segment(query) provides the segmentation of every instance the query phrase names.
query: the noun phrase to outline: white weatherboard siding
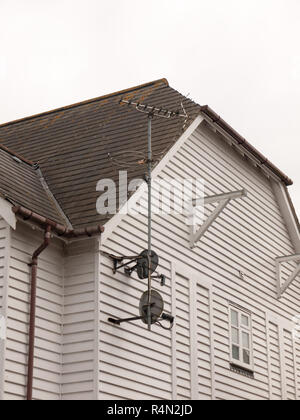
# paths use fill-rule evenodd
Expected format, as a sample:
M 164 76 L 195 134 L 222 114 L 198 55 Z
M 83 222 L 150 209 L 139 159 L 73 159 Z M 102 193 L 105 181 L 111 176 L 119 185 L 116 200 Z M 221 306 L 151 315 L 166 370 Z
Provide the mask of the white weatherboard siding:
M 0 313 L 2 314 L 4 313 L 5 299 L 5 283 L 6 279 L 5 276 L 7 272 L 7 265 L 8 261 L 7 261 L 9 246 L 10 229 L 8 225 L 3 218 L 0 217 Z
M 51 245 L 39 256 L 37 291 L 36 331 L 35 354 L 33 399 L 60 399 L 61 389 L 61 351 L 63 290 L 62 286 L 63 272 L 63 261 L 62 244 L 56 240 L 52 240 Z M 4 385 L 4 399 L 26 399 L 26 387 L 29 317 L 30 275 L 30 263 L 32 254 L 43 241 L 43 233 L 33 231 L 19 223 L 16 232 L 12 230 L 8 287 L 7 318 L 7 334 L 5 360 Z
M 268 336 L 268 346 L 269 350 L 268 354 L 268 358 L 270 373 L 270 395 L 272 399 L 299 400 L 299 385 L 300 373 L 299 346 L 293 336 L 292 328 L 293 328 L 292 324 L 278 319 L 278 318 L 267 314 Z
M 107 323 L 107 316 L 125 317 L 137 315 L 139 297 L 147 288 L 146 282 L 136 279 L 136 273 L 129 279 L 122 273 L 112 275 L 112 263 L 107 257 L 101 257 L 100 281 L 100 330 L 99 334 L 100 366 L 99 374 L 100 386 L 99 398 L 123 398 L 128 399 L 163 398 L 269 399 L 270 395 L 279 398 L 292 398 L 299 393 L 299 343 L 293 343 L 298 355 L 291 367 L 291 331 L 281 331 L 281 339 L 274 329 L 270 328 L 266 313 L 276 316 L 280 321 L 289 322 L 299 311 L 299 278 L 293 283 L 280 300 L 276 298 L 276 280 L 274 259 L 279 256 L 293 254 L 294 250 L 269 180 L 246 160 L 207 127 L 202 125 L 188 139 L 160 172 L 160 177 L 182 179 L 198 177 L 205 179 L 205 195 L 213 195 L 245 188 L 248 192 L 248 197 L 231 202 L 192 251 L 189 247 L 188 229 L 182 216 L 153 216 L 153 248 L 160 256 L 159 271 L 167 276 L 167 284 L 163 289 L 156 283 L 166 302 L 166 312 L 171 310 L 177 318 L 172 334 L 155 326 L 150 334 L 141 322 L 116 326 Z M 230 371 L 228 309 L 229 301 L 251 312 L 253 328 L 254 380 Z M 101 246 L 102 250 L 117 255 L 133 255 L 146 248 L 147 217 L 126 215 Z M 294 266 L 288 263 L 283 269 L 283 276 L 287 277 Z M 267 356 L 268 348 L 272 348 L 272 360 Z M 278 360 L 279 354 L 284 363 Z
M 111 268 L 111 261 L 106 258 L 101 258 L 100 287 L 100 336 L 99 348 L 100 358 L 99 375 L 100 379 L 99 398 L 104 399 L 114 398 L 121 399 L 172 399 L 172 358 L 171 333 L 155 327 L 152 332 L 148 331 L 145 325 L 140 323 L 124 324 L 117 328 L 107 322 L 108 316 L 124 317 L 138 316 L 138 304 L 140 296 L 146 289 L 144 282 L 128 279 L 123 274 L 112 275 Z M 168 279 L 168 286 L 164 288 L 163 294 L 166 304 L 166 310 L 170 310 L 170 279 Z M 139 248 L 135 245 L 130 252 L 137 252 Z M 166 266 L 164 272 L 170 271 L 170 265 Z M 123 248 L 119 247 L 120 253 Z M 162 267 L 165 262 L 161 261 Z
M 97 325 L 95 312 L 96 302 L 96 292 L 98 285 L 98 254 L 95 250 L 95 240 L 78 241 L 65 246 L 56 239 L 52 239 L 50 245 L 40 256 L 38 262 L 35 362 L 33 385 L 33 399 L 47 400 L 72 399 L 95 399 L 97 388 L 95 374 L 98 368 L 96 335 Z M 7 340 L 1 343 L 1 356 L 0 360 L 1 376 L 0 384 L 4 389 L 0 397 L 6 399 L 26 399 L 26 389 L 28 349 L 30 282 L 30 263 L 33 252 L 43 243 L 43 232 L 35 231 L 19 222 L 16 231 L 12 231 L 5 222 L 0 220 L 0 313 L 4 310 L 5 303 L 3 297 L 7 292 Z M 8 277 L 8 287 L 6 293 L 4 279 Z M 7 348 L 4 353 L 4 342 Z M 6 360 L 1 360 L 4 354 Z
M 174 336 L 176 357 L 173 362 L 175 366 L 174 374 L 175 374 L 173 387 L 176 382 L 176 399 L 182 400 L 187 399 L 209 399 L 213 397 L 215 392 L 214 373 L 214 355 L 211 351 L 213 347 L 213 335 L 212 310 L 211 301 L 212 293 L 210 285 L 202 282 L 197 273 L 174 263 L 172 272 L 173 292 L 174 299 L 176 303 L 174 313 L 176 313 L 176 322 L 172 333 Z
M 6 296 L 7 294 L 7 283 L 9 262 L 10 244 L 10 227 L 4 219 L 0 217 L 0 315 L 6 318 L 7 300 Z M 3 399 L 4 376 L 3 373 L 4 369 L 5 347 L 5 340 L 0 340 L 0 400 Z
M 166 275 L 166 286 L 162 287 L 154 279 L 154 287 L 162 294 L 165 304 L 164 312 L 175 314 L 176 322 L 171 332 L 154 325 L 150 331 L 141 321 L 114 326 L 107 321 L 108 317 L 126 317 L 137 316 L 140 296 L 147 288 L 147 280 L 138 280 L 135 272 L 129 279 L 122 271 L 112 274 L 112 260 L 100 253 L 98 239 L 81 240 L 66 244 L 55 238 L 39 258 L 38 275 L 35 358 L 33 398 L 38 399 L 222 399 L 300 399 L 300 346 L 293 336 L 292 318 L 300 311 L 300 282 L 298 277 L 278 301 L 274 258 L 296 253 L 276 200 L 278 194 L 268 179 L 203 123 L 160 168 L 159 177 L 180 180 L 198 177 L 205 180 L 205 195 L 213 195 L 243 189 L 247 189 L 248 197 L 230 203 L 192 250 L 189 246 L 189 230 L 182 215 L 153 216 L 153 248 L 160 257 L 158 272 Z M 43 242 L 43 232 L 33 230 L 23 223 L 18 223 L 16 232 L 4 220 L 0 218 L 0 310 L 7 318 L 7 340 L 0 343 L 0 399 L 25 399 L 26 393 L 30 284 L 30 262 L 33 251 Z M 251 313 L 254 366 L 254 378 L 243 376 L 230 369 L 229 305 L 237 306 Z M 118 224 L 102 238 L 101 250 L 117 255 L 136 255 L 146 248 L 147 218 L 143 215 L 134 216 L 114 217 L 109 223 L 118 220 Z M 296 263 L 283 263 L 281 280 L 288 278 Z M 211 204 L 206 210 L 206 217 L 213 208 Z
M 98 277 L 95 268 L 95 261 L 98 257 L 98 253 L 95 252 L 95 240 L 85 240 L 83 241 L 75 242 L 66 247 L 64 267 L 64 305 L 63 328 L 63 354 L 62 377 L 62 399 L 96 399 L 95 392 L 97 388 L 94 378 L 95 374 L 95 361 L 97 360 L 96 341 L 96 335 L 97 325 L 95 317 L 96 294 Z

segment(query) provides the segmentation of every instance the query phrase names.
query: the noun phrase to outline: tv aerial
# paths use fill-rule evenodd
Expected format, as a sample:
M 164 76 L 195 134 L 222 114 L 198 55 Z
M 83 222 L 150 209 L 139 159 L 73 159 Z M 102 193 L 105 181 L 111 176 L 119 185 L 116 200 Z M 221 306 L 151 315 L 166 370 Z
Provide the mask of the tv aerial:
M 163 328 L 167 329 L 171 329 L 175 318 L 170 314 L 164 313 L 164 304 L 163 299 L 159 293 L 152 287 L 152 280 L 156 279 L 160 280 L 161 287 L 165 285 L 165 276 L 155 271 L 158 266 L 159 261 L 159 257 L 152 249 L 152 205 L 151 201 L 152 195 L 152 166 L 153 162 L 152 151 L 152 120 L 156 117 L 169 119 L 175 117 L 184 119 L 183 129 L 185 128 L 188 118 L 182 103 L 181 106 L 181 111 L 172 111 L 161 107 L 157 107 L 128 100 L 121 99 L 119 104 L 126 104 L 135 107 L 136 111 L 146 114 L 148 119 L 148 146 L 147 159 L 143 159 L 147 166 L 147 173 L 145 179 L 148 186 L 148 248 L 136 256 L 120 256 L 108 255 L 113 261 L 113 272 L 114 274 L 119 270 L 123 268 L 126 275 L 131 276 L 135 271 L 140 279 L 148 279 L 148 289 L 142 294 L 139 304 L 139 316 L 124 319 L 112 318 L 108 318 L 108 321 L 116 325 L 126 322 L 140 320 L 148 326 L 150 332 L 152 324 L 157 324 Z M 170 324 L 169 328 L 164 326 L 160 321 L 168 321 Z

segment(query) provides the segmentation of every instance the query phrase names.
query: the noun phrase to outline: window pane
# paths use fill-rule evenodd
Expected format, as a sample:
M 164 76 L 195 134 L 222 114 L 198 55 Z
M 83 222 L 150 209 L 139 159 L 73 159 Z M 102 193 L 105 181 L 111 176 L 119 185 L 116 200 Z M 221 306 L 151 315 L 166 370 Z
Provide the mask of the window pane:
M 249 350 L 245 350 L 244 348 L 243 353 L 243 362 L 249 365 L 250 365 L 250 354 Z
M 239 362 L 240 356 L 240 350 L 238 346 L 234 345 L 232 347 L 232 355 L 233 359 L 238 360 Z
M 249 317 L 245 315 L 242 314 L 241 318 L 241 322 L 243 326 L 249 327 Z
M 231 321 L 232 325 L 237 327 L 239 326 L 238 317 L 238 312 L 237 312 L 233 310 L 231 310 Z
M 232 328 L 232 342 L 235 344 L 239 344 L 239 330 L 235 328 Z
M 250 338 L 248 333 L 243 332 L 242 334 L 243 346 L 244 348 L 249 349 L 250 347 Z

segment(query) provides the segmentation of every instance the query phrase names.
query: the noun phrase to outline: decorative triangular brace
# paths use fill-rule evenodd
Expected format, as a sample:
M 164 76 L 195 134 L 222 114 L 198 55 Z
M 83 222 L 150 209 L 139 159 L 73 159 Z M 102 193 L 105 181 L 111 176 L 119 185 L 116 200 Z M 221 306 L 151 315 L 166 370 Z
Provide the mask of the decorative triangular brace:
M 197 231 L 194 223 L 190 223 L 190 247 L 194 248 L 196 244 L 224 209 L 230 202 L 232 200 L 248 196 L 247 195 L 247 191 L 245 189 L 237 191 L 206 197 L 204 198 L 203 203 L 205 205 L 215 203 L 219 203 L 215 209 Z M 197 200 L 192 200 L 193 209 L 195 209 L 197 205 Z
M 278 298 L 279 300 L 287 289 L 300 273 L 300 254 L 293 254 L 295 255 L 291 255 L 283 257 L 276 258 L 275 263 L 276 267 L 277 287 Z M 282 284 L 281 273 L 281 264 L 285 262 L 294 262 L 298 262 L 297 266 L 286 281 Z

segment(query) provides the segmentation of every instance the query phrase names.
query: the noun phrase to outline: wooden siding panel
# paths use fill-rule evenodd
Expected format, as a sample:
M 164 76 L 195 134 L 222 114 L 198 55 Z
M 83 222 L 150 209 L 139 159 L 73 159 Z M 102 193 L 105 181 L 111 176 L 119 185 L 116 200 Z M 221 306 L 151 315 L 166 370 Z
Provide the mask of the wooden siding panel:
M 197 283 L 196 300 L 196 308 L 197 322 L 196 326 L 197 342 L 197 356 L 198 378 L 198 399 L 211 399 L 213 395 L 212 382 L 213 381 L 212 374 L 214 367 L 212 362 L 211 345 L 211 340 L 212 328 L 210 316 L 210 308 L 211 303 L 210 296 L 210 291 Z
M 190 313 L 191 309 L 190 294 L 190 288 L 189 279 L 186 278 L 176 273 L 175 281 L 176 283 L 176 300 L 177 304 L 176 309 L 176 360 L 177 382 L 177 398 L 180 400 L 191 399 L 192 395 L 191 382 L 191 346 Z M 181 309 L 182 307 L 186 310 L 185 311 Z
M 101 261 L 99 305 L 100 309 L 99 354 L 99 399 L 113 398 L 118 399 L 171 399 L 172 393 L 172 368 L 171 345 L 171 333 L 153 325 L 151 332 L 147 331 L 147 326 L 140 321 L 128 323 L 117 327 L 107 322 L 108 317 L 129 317 L 138 315 L 138 305 L 140 297 L 147 287 L 144 281 L 129 278 L 120 273 L 114 276 L 111 269 L 111 261 L 105 257 L 101 257 Z M 165 301 L 165 311 L 170 310 L 171 300 L 170 285 L 162 289 L 162 294 Z M 130 245 L 134 248 L 128 254 L 137 252 L 133 241 Z
M 269 338 L 265 315 L 266 310 L 277 315 L 280 319 L 288 321 L 299 311 L 300 293 L 299 281 L 294 282 L 279 301 L 276 294 L 275 258 L 284 254 L 293 254 L 294 250 L 276 200 L 269 180 L 214 133 L 207 128 L 201 127 L 191 136 L 160 173 L 159 178 L 183 180 L 198 177 L 205 180 L 205 195 L 212 195 L 246 188 L 249 197 L 231 202 L 192 251 L 189 247 L 189 234 L 184 217 L 180 215 L 153 215 L 152 247 L 160 256 L 160 269 L 167 277 L 167 288 L 172 277 L 170 265 L 174 262 L 195 270 L 201 278 L 212 284 L 214 291 L 212 300 L 214 343 L 213 357 L 215 368 L 216 399 L 269 399 L 269 362 L 267 357 L 268 339 L 272 354 L 271 372 L 275 397 L 279 398 L 281 390 L 277 389 L 279 377 L 277 356 L 279 345 L 275 332 Z M 112 315 L 123 317 L 135 315 L 139 296 L 146 288 L 146 284 L 136 279 L 135 275 L 128 279 L 121 273 L 112 275 L 112 262 L 104 257 L 101 264 L 100 301 L 100 366 L 102 341 L 107 352 L 110 346 L 115 355 L 124 345 L 127 352 L 131 350 L 141 358 L 148 357 L 159 363 L 162 353 L 155 334 L 150 337 L 143 327 L 135 327 L 128 325 L 117 327 L 107 324 L 107 317 Z M 176 312 L 176 333 L 172 342 L 176 346 L 172 369 L 173 375 L 172 383 L 179 391 L 178 398 L 191 398 L 191 389 L 187 386 L 191 374 L 190 335 L 189 326 L 191 313 L 186 281 L 182 278 L 173 288 L 176 294 L 175 308 Z M 228 306 L 230 300 L 251 311 L 253 315 L 254 380 L 231 371 L 229 365 L 229 343 Z M 147 218 L 143 215 L 131 216 L 127 214 L 106 241 L 102 249 L 115 255 L 135 255 L 146 247 Z M 201 293 L 198 312 L 199 320 L 200 354 L 203 371 L 199 385 L 202 393 L 211 397 L 209 374 L 209 350 L 210 337 L 207 331 L 208 323 L 207 298 Z M 118 378 L 108 381 L 108 376 L 102 383 L 100 370 L 101 396 L 114 395 L 124 398 L 141 397 L 128 382 L 117 386 Z M 169 290 L 161 289 L 168 306 L 170 302 Z M 293 264 L 287 264 L 283 271 L 284 277 L 293 269 Z M 288 392 L 291 398 L 296 391 L 288 384 Z M 164 352 L 171 356 L 173 350 L 167 347 Z M 145 337 L 135 331 L 140 328 L 145 332 Z M 293 379 L 287 371 L 287 378 Z M 174 379 L 175 369 L 178 374 Z
M 60 399 L 61 355 L 62 311 L 62 295 L 63 273 L 62 246 L 58 241 L 52 239 L 51 246 L 40 255 L 38 266 L 36 324 L 35 362 L 33 392 L 33 399 Z M 16 231 L 12 232 L 8 295 L 7 341 L 6 342 L 5 379 L 4 399 L 26 399 L 26 387 L 28 344 L 29 303 L 30 295 L 30 269 L 29 265 L 32 253 L 43 242 L 43 234 L 34 232 L 27 227 L 19 224 Z
M 2 313 L 4 294 L 4 278 L 5 258 L 5 252 L 7 240 L 7 229 L 6 222 L 0 216 L 0 313 Z
M 0 217 L 0 315 L 6 319 L 7 313 L 7 290 L 8 272 L 10 252 L 10 233 L 11 229 L 4 219 Z M 0 338 L 0 400 L 2 400 L 4 396 L 4 373 L 5 363 L 6 341 Z
M 285 357 L 286 384 L 287 392 L 287 400 L 297 400 L 297 390 L 296 377 L 297 373 L 296 370 L 294 353 L 293 342 L 293 336 L 291 332 L 284 329 L 283 332 L 283 349 Z
M 80 399 L 90 400 L 95 398 L 95 389 L 96 385 L 94 380 L 95 360 L 95 337 L 97 324 L 95 320 L 95 286 L 96 282 L 95 269 L 95 244 L 94 240 L 85 240 L 69 244 L 65 251 L 64 276 L 63 342 L 62 351 L 62 400 L 76 400 L 81 395 Z
M 293 326 L 291 322 L 288 327 L 287 323 L 275 317 L 269 317 L 267 314 L 267 324 L 269 353 L 268 357 L 270 372 L 270 391 L 272 399 L 289 400 L 299 400 L 299 361 L 298 357 L 299 353 L 299 342 L 297 338 L 293 336 Z

